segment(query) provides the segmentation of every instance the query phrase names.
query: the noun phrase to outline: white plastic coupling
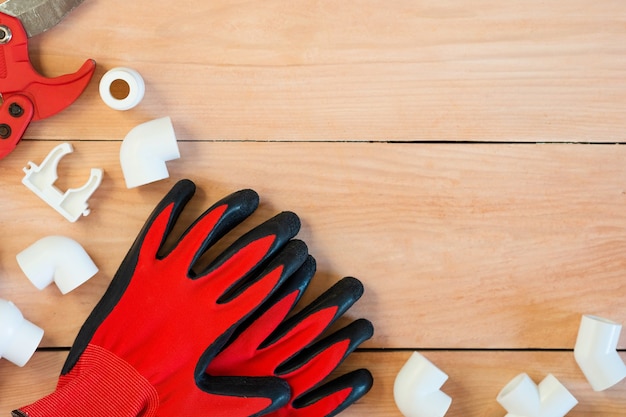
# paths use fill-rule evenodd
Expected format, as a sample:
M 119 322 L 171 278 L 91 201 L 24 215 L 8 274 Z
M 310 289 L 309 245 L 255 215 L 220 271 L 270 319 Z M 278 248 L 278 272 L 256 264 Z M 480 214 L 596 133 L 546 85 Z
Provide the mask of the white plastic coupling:
M 522 373 L 509 382 L 501 391 L 498 395 L 497 400 L 505 409 L 508 413 L 505 417 L 563 417 L 579 403 L 568 390 L 552 374 L 548 374 L 544 380 L 537 386 L 526 373 Z
M 60 158 L 74 151 L 70 143 L 62 143 L 53 149 L 39 166 L 31 161 L 28 162 L 28 167 L 24 168 L 25 175 L 22 180 L 22 183 L 69 221 L 74 222 L 82 215 L 87 216 L 90 212 L 87 201 L 100 184 L 103 176 L 103 170 L 98 168 L 92 168 L 89 180 L 82 187 L 68 190 L 63 193 L 53 185 L 58 178 L 57 169 Z
M 24 366 L 30 359 L 36 350 L 43 337 L 44 331 L 39 327 L 25 319 L 20 311 L 12 302 L 0 298 L 0 356 L 20 367 Z
M 575 359 L 594 391 L 606 390 L 619 382 L 626 377 L 626 366 L 617 351 L 617 347 L 622 325 L 600 317 L 589 315 L 583 315 L 580 325 L 574 352 Z
M 99 92 L 102 99 L 106 105 L 116 110 L 125 111 L 133 108 L 141 102 L 145 93 L 145 83 L 139 72 L 133 69 L 124 67 L 116 67 L 106 72 L 99 83 Z M 111 91 L 114 83 L 119 81 L 127 85 L 125 97 L 115 97 Z
M 57 285 L 62 294 L 66 294 L 79 286 L 95 275 L 99 270 L 82 246 L 74 240 L 63 236 L 49 236 L 39 240 L 21 252 L 16 257 L 17 261 L 22 270 L 35 287 L 42 290 L 53 282 Z
M 394 384 L 394 397 L 397 407 L 405 417 L 443 417 L 447 412 L 453 400 L 440 389 L 449 377 L 418 352 L 414 352 L 396 376 Z
M 128 133 L 122 143 L 120 150 L 120 161 L 127 188 L 133 188 L 170 177 L 165 161 L 181 158 L 176 137 L 170 117 L 163 117 L 138 125 Z

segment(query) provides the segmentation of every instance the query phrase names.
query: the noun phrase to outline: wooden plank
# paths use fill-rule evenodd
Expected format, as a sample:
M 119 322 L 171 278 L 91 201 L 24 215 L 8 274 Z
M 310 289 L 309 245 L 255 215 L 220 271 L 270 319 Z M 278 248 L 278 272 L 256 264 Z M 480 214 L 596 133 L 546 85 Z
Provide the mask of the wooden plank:
M 604 417 L 621 417 L 626 406 L 626 384 L 622 382 L 607 390 L 599 393 L 592 390 L 575 363 L 571 352 L 556 352 L 456 351 L 428 351 L 422 353 L 450 377 L 441 389 L 453 399 L 452 404 L 446 416 L 451 417 L 477 416 L 484 417 L 502 417 L 506 412 L 496 401 L 497 394 L 508 382 L 521 372 L 526 372 L 537 384 L 549 373 L 555 375 L 578 400 L 579 404 L 569 413 L 567 417 L 586 417 L 592 415 L 600 415 Z M 8 415 L 12 409 L 36 400 L 54 389 L 56 378 L 65 359 L 66 352 L 38 352 L 25 368 L 19 368 L 5 361 L 0 361 L 0 415 Z M 361 400 L 340 415 L 344 417 L 369 416 L 401 417 L 393 398 L 393 386 L 396 375 L 409 356 L 411 352 L 369 352 L 353 354 L 341 368 L 340 373 L 367 366 L 374 375 L 375 383 L 373 389 Z
M 164 0 L 134 1 L 111 0 L 106 2 L 87 1 L 58 27 L 32 40 L 31 55 L 37 69 L 49 76 L 75 71 L 86 57 L 98 60 L 99 68 L 85 95 L 72 108 L 57 116 L 32 125 L 27 137 L 50 139 L 99 139 L 122 138 L 136 123 L 169 114 L 181 123 L 180 139 L 252 140 L 497 141 L 552 141 L 623 142 L 626 81 L 623 76 L 626 71 L 626 4 L 622 1 L 571 0 L 567 2 L 479 0 L 474 2 L 391 0 L 382 8 L 379 1 L 293 1 L 275 0 L 260 2 L 190 0 L 181 6 Z M 105 71 L 121 65 L 137 69 L 148 83 L 145 101 L 131 113 L 109 110 L 99 99 L 97 85 Z
M 371 393 L 341 416 L 400 416 L 392 397 L 393 379 L 414 348 L 418 348 L 451 377 L 442 389 L 454 398 L 448 416 L 502 417 L 506 412 L 494 401 L 499 389 L 523 370 L 538 382 L 551 371 L 581 402 L 568 416 L 621 416 L 626 408 L 625 382 L 599 394 L 592 391 L 573 360 L 572 350 L 581 314 L 590 313 L 626 323 L 624 272 L 626 265 L 626 155 L 620 145 L 523 145 L 519 142 L 624 143 L 626 99 L 626 2 L 575 0 L 567 2 L 478 0 L 471 2 L 390 0 L 383 5 L 375 0 L 347 1 L 270 0 L 262 2 L 188 0 L 184 5 L 161 1 L 86 1 L 56 28 L 32 39 L 29 49 L 35 67 L 48 77 L 75 71 L 85 58 L 96 58 L 99 67 L 85 94 L 69 109 L 54 117 L 33 123 L 15 153 L 0 162 L 2 193 L 0 200 L 0 297 L 15 301 L 27 318 L 46 329 L 43 347 L 66 348 L 112 278 L 124 254 L 153 206 L 178 178 L 192 178 L 199 190 L 180 223 L 188 223 L 213 201 L 237 189 L 251 186 L 261 194 L 261 208 L 237 233 L 282 210 L 295 210 L 303 220 L 301 235 L 318 261 L 318 274 L 305 302 L 346 274 L 362 279 L 367 293 L 346 318 L 367 317 L 375 323 L 375 336 L 341 368 L 370 367 L 377 380 Z M 85 285 L 63 297 L 54 286 L 40 292 L 27 282 L 14 256 L 38 238 L 59 233 L 79 240 L 100 267 L 100 273 Z M 169 163 L 171 179 L 127 191 L 117 159 L 121 139 L 137 124 L 166 115 L 173 117 L 183 157 Z M 19 183 L 27 161 L 40 162 L 53 146 L 68 139 L 77 151 L 60 164 L 57 186 L 63 190 L 83 184 L 91 167 L 105 168 L 105 181 L 90 201 L 92 215 L 70 225 Z M 0 359 L 0 415 L 51 392 L 67 351 L 41 350 L 24 369 Z M 142 105 L 128 112 L 112 111 L 99 100 L 97 85 L 104 72 L 120 64 L 139 70 L 148 85 Z M 626 336 L 622 336 L 618 347 L 626 350 Z
M 4 359 L 0 361 L 0 374 L 2 377 L 0 380 L 0 414 L 7 416 L 11 416 L 11 411 L 17 408 L 31 403 L 54 391 L 61 369 L 68 352 L 36 352 L 28 363 L 22 369 Z
M 0 227 L 5 235 L 0 253 L 0 294 L 14 301 L 29 319 L 46 327 L 44 346 L 70 346 L 77 330 L 106 287 L 148 213 L 175 180 L 186 177 L 196 180 L 199 190 L 182 222 L 189 222 L 215 200 L 239 188 L 252 187 L 262 195 L 261 208 L 241 230 L 282 210 L 295 210 L 303 220 L 301 235 L 318 261 L 319 273 L 308 300 L 344 275 L 358 276 L 365 284 L 366 294 L 349 316 L 370 318 L 376 325 L 376 335 L 367 347 L 404 348 L 573 348 L 581 314 L 590 313 L 626 323 L 624 272 L 626 265 L 625 150 L 620 146 L 522 145 L 467 145 L 328 143 L 180 143 L 182 159 L 169 163 L 171 179 L 127 191 L 118 163 L 118 142 L 76 142 L 75 152 L 60 163 L 60 190 L 83 185 L 90 167 L 100 166 L 107 172 L 102 185 L 90 201 L 93 213 L 71 225 L 19 183 L 26 160 L 40 161 L 55 143 L 26 141 L 0 165 L 3 191 Z M 41 237 L 58 233 L 77 239 L 92 256 L 102 271 L 84 286 L 64 297 L 52 286 L 40 292 L 29 284 L 15 261 L 15 255 Z

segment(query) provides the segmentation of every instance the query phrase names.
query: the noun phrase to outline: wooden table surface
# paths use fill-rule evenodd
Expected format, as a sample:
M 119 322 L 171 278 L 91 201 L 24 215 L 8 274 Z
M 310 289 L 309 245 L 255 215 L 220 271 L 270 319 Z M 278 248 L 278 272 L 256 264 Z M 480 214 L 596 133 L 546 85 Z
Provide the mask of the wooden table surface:
M 50 77 L 76 71 L 86 57 L 97 60 L 96 74 L 82 97 L 67 110 L 49 119 L 33 122 L 16 150 L 0 162 L 0 227 L 4 235 L 0 247 L 0 297 L 15 302 L 26 318 L 45 329 L 44 339 L 31 361 L 23 369 L 0 359 L 0 415 L 51 392 L 76 332 L 106 288 L 122 258 L 153 206 L 178 178 L 191 178 L 199 187 L 188 218 L 196 216 L 213 201 L 239 188 L 254 188 L 261 196 L 261 207 L 252 219 L 258 221 L 284 209 L 297 212 L 303 221 L 301 236 L 319 263 L 309 299 L 345 275 L 360 277 L 367 292 L 347 316 L 370 318 L 376 335 L 342 365 L 342 370 L 368 366 L 376 379 L 372 391 L 341 416 L 400 416 L 391 393 L 396 374 L 415 349 L 450 376 L 442 389 L 454 399 L 447 416 L 503 417 L 506 412 L 496 401 L 497 392 L 516 375 L 526 371 L 537 383 L 552 372 L 580 402 L 568 415 L 616 417 L 626 413 L 626 381 L 603 392 L 594 392 L 574 361 L 573 349 L 582 314 L 591 314 L 626 323 L 626 116 L 626 3 L 621 0 L 517 1 L 468 1 L 190 0 L 179 3 L 162 0 L 87 0 L 57 27 L 31 40 L 30 55 L 36 70 Z M 81 242 L 101 270 L 92 280 L 65 296 L 54 286 L 37 291 L 20 269 L 14 256 L 37 240 L 56 233 Z M 182 157 L 168 163 L 170 179 L 127 190 L 118 160 L 121 141 L 134 126 L 166 115 L 172 118 Z M 59 190 L 83 185 L 92 166 L 105 169 L 103 183 L 90 200 L 91 215 L 70 224 L 20 183 L 27 161 L 40 162 L 55 145 L 69 141 L 76 150 L 59 164 Z M 124 112 L 109 109 L 98 96 L 98 82 L 105 72 L 119 65 L 137 69 L 146 81 L 146 96 L 137 108 Z M 619 349 L 626 349 L 626 336 L 621 335 Z

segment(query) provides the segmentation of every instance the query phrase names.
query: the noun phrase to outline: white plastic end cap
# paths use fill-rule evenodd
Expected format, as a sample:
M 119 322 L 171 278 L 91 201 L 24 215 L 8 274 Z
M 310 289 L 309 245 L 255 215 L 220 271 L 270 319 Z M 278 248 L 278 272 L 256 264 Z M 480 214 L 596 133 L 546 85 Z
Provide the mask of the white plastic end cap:
M 35 287 L 42 290 L 53 282 L 57 285 L 62 294 L 66 294 L 86 282 L 98 272 L 98 268 L 81 245 L 72 239 L 61 236 L 49 236 L 39 240 L 18 254 L 16 258 L 19 265 L 22 270 Z
M 29 361 L 39 345 L 43 337 L 44 332 L 41 328 L 26 320 L 16 306 L 11 302 L 0 299 L 0 357 L 3 357 L 18 366 L 22 367 Z
M 170 177 L 166 162 L 172 160 L 180 158 L 180 153 L 173 125 L 170 117 L 163 117 L 138 125 L 128 133 L 122 143 L 120 150 L 120 161 L 127 188 L 132 188 L 161 180 Z
M 125 111 L 133 108 L 141 102 L 145 93 L 145 83 L 141 75 L 134 69 L 123 67 L 117 67 L 108 71 L 102 78 L 99 85 L 99 89 L 100 95 L 105 104 L 116 110 Z M 111 90 L 112 84 L 117 81 L 122 81 L 128 85 L 128 96 L 121 98 L 115 98 Z

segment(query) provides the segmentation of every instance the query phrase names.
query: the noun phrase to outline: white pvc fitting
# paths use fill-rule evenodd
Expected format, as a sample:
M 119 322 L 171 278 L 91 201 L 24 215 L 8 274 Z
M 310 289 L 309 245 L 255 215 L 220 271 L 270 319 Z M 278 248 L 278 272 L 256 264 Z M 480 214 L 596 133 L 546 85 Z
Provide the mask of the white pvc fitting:
M 616 384 L 626 377 L 626 366 L 617 351 L 617 347 L 622 325 L 600 317 L 585 314 L 582 318 L 574 351 L 574 356 L 581 370 L 595 391 L 602 391 Z
M 127 188 L 133 188 L 170 177 L 165 161 L 181 158 L 174 130 L 170 117 L 163 117 L 138 125 L 129 132 L 123 141 L 120 150 L 120 161 Z
M 397 407 L 405 417 L 443 417 L 447 412 L 453 400 L 440 389 L 449 377 L 418 352 L 414 352 L 399 372 L 394 383 L 394 397 Z
M 145 93 L 145 83 L 142 77 L 136 70 L 124 67 L 118 67 L 112 69 L 105 73 L 100 82 L 99 87 L 100 95 L 105 104 L 114 109 L 122 111 L 128 110 L 139 104 L 143 98 Z M 126 97 L 120 98 L 116 98 L 111 91 L 113 84 L 117 81 L 125 82 L 128 86 L 128 93 Z
M 42 329 L 25 319 L 20 311 L 12 302 L 0 299 L 0 356 L 21 367 L 25 365 L 33 355 L 42 339 L 44 332 Z
M 21 252 L 16 256 L 18 264 L 31 282 L 40 290 L 55 282 L 62 294 L 66 294 L 79 286 L 95 275 L 99 270 L 82 246 L 72 239 L 61 236 L 49 236 L 39 240 Z
M 548 374 L 546 378 L 537 386 L 526 373 L 522 373 L 509 382 L 501 391 L 497 396 L 497 400 L 505 409 L 508 413 L 506 417 L 564 417 L 578 402 L 573 396 L 552 374 Z

